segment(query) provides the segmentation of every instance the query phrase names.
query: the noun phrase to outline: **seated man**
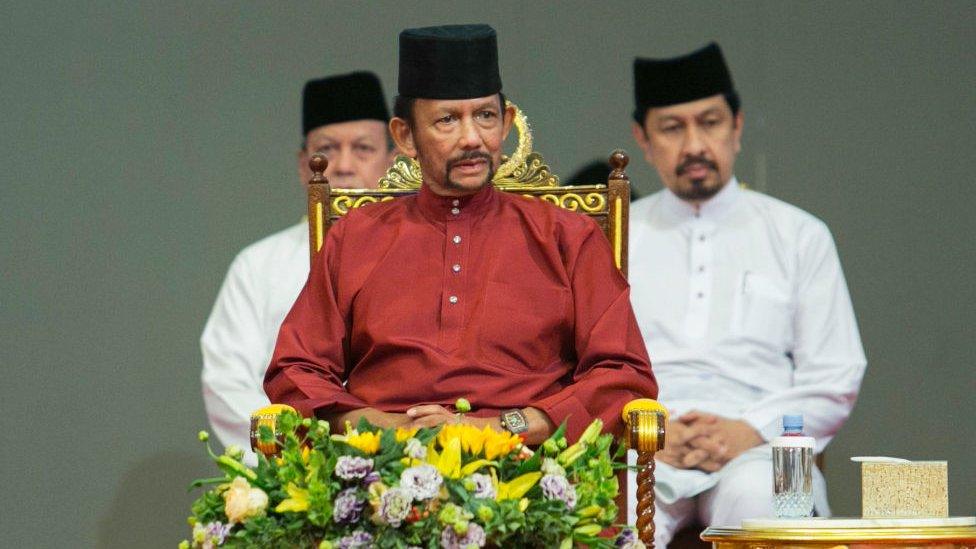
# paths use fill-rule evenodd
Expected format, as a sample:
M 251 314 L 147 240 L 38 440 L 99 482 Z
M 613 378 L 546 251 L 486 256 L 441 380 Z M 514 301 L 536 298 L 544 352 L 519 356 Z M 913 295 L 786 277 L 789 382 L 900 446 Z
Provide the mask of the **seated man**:
M 249 420 L 251 412 L 269 403 L 261 385 L 281 322 L 297 296 L 309 272 L 308 224 L 303 221 L 245 248 L 232 263 L 201 338 L 203 361 L 202 379 L 204 400 L 213 430 L 223 444 L 249 449 Z M 374 188 L 391 163 L 394 156 L 386 128 L 389 118 L 385 97 L 376 76 L 366 71 L 307 81 L 303 91 L 303 141 L 297 157 L 299 179 L 306 185 L 311 177 L 307 160 L 316 152 L 325 154 L 329 160 L 327 175 L 335 187 Z
M 513 121 L 513 109 L 505 107 L 498 68 L 495 30 L 485 25 L 459 25 L 404 30 L 400 36 L 399 94 L 389 128 L 400 150 L 419 161 L 424 179 L 418 194 L 353 210 L 331 227 L 305 286 L 283 324 L 264 385 L 272 402 L 289 404 L 304 414 L 329 420 L 335 430 L 362 417 L 379 426 L 432 426 L 457 420 L 451 405 L 462 396 L 474 407 L 464 421 L 523 434 L 528 443 L 541 443 L 562 421 L 568 421 L 568 436 L 573 439 L 597 416 L 617 434 L 623 429 L 619 411 L 631 398 L 656 396 L 657 389 L 630 304 L 628 284 L 614 265 L 606 238 L 593 219 L 538 201 L 496 190 L 490 181 L 501 160 L 503 141 Z
M 708 525 L 737 525 L 742 518 L 772 516 L 771 448 L 765 443 L 780 433 L 783 414 L 803 413 L 806 433 L 815 437 L 819 453 L 846 420 L 854 404 L 866 364 L 851 303 L 835 247 L 825 223 L 798 208 L 741 187 L 732 172 L 745 119 L 719 47 L 713 44 L 688 56 L 663 60 L 637 59 L 634 64 L 636 107 L 633 135 L 667 188 L 631 205 L 630 264 L 634 307 L 663 388 L 660 401 L 671 410 L 666 449 L 658 454 L 657 526 L 656 545 L 663 548 L 680 527 L 697 519 Z M 816 472 L 818 514 L 829 515 L 822 477 Z

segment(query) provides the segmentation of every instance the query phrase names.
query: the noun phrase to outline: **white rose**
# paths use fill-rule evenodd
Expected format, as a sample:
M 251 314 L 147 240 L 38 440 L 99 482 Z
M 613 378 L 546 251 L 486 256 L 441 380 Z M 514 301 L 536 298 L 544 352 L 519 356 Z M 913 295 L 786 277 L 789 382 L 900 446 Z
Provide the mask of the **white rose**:
M 268 497 L 264 491 L 258 488 L 252 488 L 246 479 L 242 477 L 236 477 L 228 489 L 224 492 L 223 497 L 225 501 L 225 513 L 230 524 L 240 523 L 251 517 L 262 515 L 267 507 Z

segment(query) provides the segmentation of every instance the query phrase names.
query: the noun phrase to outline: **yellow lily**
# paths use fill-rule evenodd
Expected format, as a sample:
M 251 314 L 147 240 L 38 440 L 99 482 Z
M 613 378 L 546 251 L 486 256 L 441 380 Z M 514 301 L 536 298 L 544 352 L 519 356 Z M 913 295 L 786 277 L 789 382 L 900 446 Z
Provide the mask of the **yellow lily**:
M 300 512 L 307 511 L 309 507 L 308 492 L 306 489 L 298 487 L 294 483 L 290 483 L 285 487 L 289 497 L 276 506 L 275 511 L 279 513 L 286 512 Z
M 484 459 L 480 459 L 467 464 L 461 468 L 460 475 L 461 477 L 465 477 L 474 473 L 480 469 L 485 466 L 492 465 L 497 465 L 497 462 L 491 461 Z
M 577 515 L 582 518 L 588 518 L 598 516 L 603 510 L 603 508 L 597 505 L 591 505 L 581 510 L 577 511 Z
M 441 430 L 438 434 L 437 441 L 442 448 L 447 448 L 451 441 L 455 439 L 460 440 L 462 450 L 472 455 L 476 455 L 480 454 L 484 445 L 484 440 L 485 436 L 483 431 L 469 424 L 449 424 L 443 426 Z
M 345 442 L 351 446 L 360 450 L 368 455 L 372 455 L 378 452 L 381 438 L 379 434 L 371 432 L 359 433 L 354 431 L 347 435 Z
M 584 430 L 578 440 L 588 444 L 593 444 L 602 432 L 603 424 L 601 419 L 597 418 Z
M 490 460 L 496 459 L 498 457 L 506 456 L 521 445 L 522 439 L 517 435 L 507 432 L 501 433 L 486 427 L 486 433 L 484 445 L 485 457 Z
M 451 438 L 440 454 L 436 451 L 433 444 L 428 446 L 427 458 L 427 462 L 436 467 L 443 476 L 449 478 L 456 479 L 461 477 L 461 471 L 460 467 L 461 459 L 461 442 L 459 438 Z
M 598 524 L 589 524 L 587 525 L 578 527 L 574 529 L 574 533 L 585 536 L 594 536 L 599 534 L 603 527 Z
M 560 465 L 569 466 L 587 451 L 587 443 L 581 440 L 565 449 L 557 456 L 557 460 Z
M 402 427 L 397 427 L 395 434 L 396 440 L 399 444 L 409 439 L 415 435 L 419 429 L 415 428 L 411 429 L 407 429 Z
M 539 480 L 542 476 L 542 472 L 532 472 L 521 475 L 507 482 L 498 482 L 497 490 L 496 501 L 500 501 L 510 499 L 519 499 L 533 487 Z

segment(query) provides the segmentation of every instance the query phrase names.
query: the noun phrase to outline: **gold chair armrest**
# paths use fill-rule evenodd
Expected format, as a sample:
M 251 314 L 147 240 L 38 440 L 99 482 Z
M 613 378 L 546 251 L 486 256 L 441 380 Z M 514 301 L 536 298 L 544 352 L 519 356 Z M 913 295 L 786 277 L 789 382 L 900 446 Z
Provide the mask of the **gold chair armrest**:
M 666 424 L 668 415 L 667 410 L 657 401 L 650 399 L 637 399 L 628 403 L 621 413 L 626 426 L 627 446 L 637 451 L 637 489 L 636 526 L 639 539 L 649 548 L 653 548 L 655 528 L 654 523 L 654 480 L 655 465 L 654 456 L 655 452 L 664 448 Z
M 294 408 L 283 404 L 272 404 L 257 410 L 251 414 L 250 423 L 250 442 L 252 450 L 262 454 L 269 459 L 278 454 L 280 450 L 278 440 L 280 435 L 279 428 L 279 417 L 286 411 L 297 413 Z M 261 426 L 268 426 L 274 435 L 275 442 L 265 443 L 261 443 L 259 434 Z

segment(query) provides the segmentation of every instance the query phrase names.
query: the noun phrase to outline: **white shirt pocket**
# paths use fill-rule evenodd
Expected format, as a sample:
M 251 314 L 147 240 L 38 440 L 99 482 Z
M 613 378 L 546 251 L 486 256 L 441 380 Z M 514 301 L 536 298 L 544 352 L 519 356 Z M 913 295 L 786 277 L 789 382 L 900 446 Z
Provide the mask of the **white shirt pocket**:
M 792 336 L 792 315 L 791 292 L 785 282 L 755 272 L 744 271 L 738 279 L 738 284 L 735 291 L 733 311 L 730 329 L 731 336 L 769 347 L 773 352 L 780 353 L 788 351 Z

